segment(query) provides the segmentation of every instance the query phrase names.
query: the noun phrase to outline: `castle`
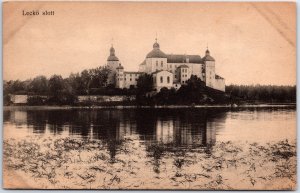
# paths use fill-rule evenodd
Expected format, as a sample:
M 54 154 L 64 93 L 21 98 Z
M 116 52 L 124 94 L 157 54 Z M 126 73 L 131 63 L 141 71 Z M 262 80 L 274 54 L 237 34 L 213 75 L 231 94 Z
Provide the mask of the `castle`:
M 137 81 L 140 75 L 147 73 L 148 74 L 152 74 L 153 80 L 154 89 L 159 91 L 162 87 L 179 89 L 182 85 L 186 84 L 191 75 L 195 75 L 205 82 L 207 86 L 221 91 L 225 91 L 225 79 L 215 73 L 215 59 L 210 55 L 210 51 L 207 49 L 203 58 L 200 57 L 200 55 L 188 55 L 166 54 L 160 50 L 160 46 L 156 39 L 155 43 L 153 45 L 153 49 L 147 54 L 145 59 L 139 66 L 139 72 L 131 72 L 125 71 L 118 58 L 115 54 L 115 50 L 112 45 L 110 49 L 110 54 L 107 60 L 106 67 L 110 69 L 110 73 L 108 77 L 108 84 L 115 85 L 116 88 L 128 88 L 137 86 Z

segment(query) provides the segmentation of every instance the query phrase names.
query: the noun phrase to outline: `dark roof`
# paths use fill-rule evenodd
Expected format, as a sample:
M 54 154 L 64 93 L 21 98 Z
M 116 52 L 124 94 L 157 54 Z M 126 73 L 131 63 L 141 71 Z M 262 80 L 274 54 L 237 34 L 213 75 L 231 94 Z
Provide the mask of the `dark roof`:
M 207 49 L 205 53 L 205 56 L 203 57 L 203 61 L 215 61 L 215 59 L 211 56 L 210 55 L 210 51 Z
M 115 54 L 115 48 L 111 46 L 110 50 L 109 51 L 110 53 L 107 59 L 107 61 L 119 61 L 119 59 Z
M 147 54 L 146 58 L 167 58 L 167 55 L 163 52 L 160 50 L 160 46 L 156 41 L 153 45 L 153 50 Z
M 152 51 L 147 54 L 146 58 L 167 58 L 167 55 L 158 48 L 154 48 Z
M 110 55 L 107 60 L 108 61 L 119 61 L 119 60 L 115 55 L 115 50 L 112 46 L 110 49 Z
M 216 74 L 215 77 L 215 79 L 224 79 L 224 78 Z
M 168 54 L 167 57 L 167 62 L 170 63 L 187 63 L 187 59 L 189 59 L 189 63 L 193 63 L 202 64 L 202 60 L 200 56 L 201 55 L 186 55 L 172 54 Z
M 115 56 L 109 56 L 107 60 L 108 61 L 119 61 L 119 59 Z
M 123 66 L 119 66 L 115 69 L 124 69 L 124 67 Z
M 202 58 L 204 62 L 205 61 L 215 61 L 215 60 L 212 56 L 208 55 L 207 55 Z

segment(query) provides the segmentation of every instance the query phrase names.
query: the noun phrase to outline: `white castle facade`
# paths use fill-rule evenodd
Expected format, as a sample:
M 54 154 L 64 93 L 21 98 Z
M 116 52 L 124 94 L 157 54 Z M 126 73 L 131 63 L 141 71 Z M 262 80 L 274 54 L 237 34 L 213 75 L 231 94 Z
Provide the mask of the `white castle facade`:
M 124 68 L 115 54 L 115 50 L 112 46 L 110 49 L 110 55 L 107 60 L 107 65 L 105 66 L 111 70 L 108 79 L 108 84 L 113 84 L 117 88 L 128 88 L 137 86 L 137 81 L 140 75 L 147 73 L 148 74 L 152 74 L 153 78 L 154 87 L 158 92 L 162 87 L 179 89 L 182 85 L 186 84 L 191 75 L 195 75 L 205 82 L 207 86 L 221 91 L 225 91 L 225 79 L 215 73 L 215 60 L 210 54 L 209 50 L 207 49 L 204 57 L 202 58 L 198 55 L 188 55 L 166 54 L 160 50 L 160 46 L 156 41 L 153 45 L 153 50 L 149 52 L 146 56 L 145 60 L 139 65 L 139 72 L 132 72 L 124 71 Z

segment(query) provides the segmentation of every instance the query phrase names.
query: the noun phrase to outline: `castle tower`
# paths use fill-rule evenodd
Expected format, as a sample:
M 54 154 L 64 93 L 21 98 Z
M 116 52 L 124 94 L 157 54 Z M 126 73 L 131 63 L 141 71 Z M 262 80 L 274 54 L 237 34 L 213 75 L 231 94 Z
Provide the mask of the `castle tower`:
M 116 56 L 115 54 L 115 50 L 112 44 L 112 47 L 110 49 L 110 54 L 107 60 L 107 68 L 108 68 L 112 71 L 109 74 L 107 83 L 109 84 L 113 84 L 113 85 L 115 84 L 116 68 L 117 68 L 119 64 L 119 60 Z
M 163 52 L 160 50 L 160 46 L 158 42 L 157 41 L 157 37 L 154 44 L 153 43 L 153 48 L 151 52 L 149 52 L 146 56 L 146 62 L 145 66 L 143 70 L 147 73 L 152 73 L 161 70 L 167 70 L 167 55 Z
M 124 73 L 124 68 L 121 64 L 120 62 L 119 65 L 116 69 L 116 88 L 122 88 L 120 89 L 124 88 L 124 84 L 125 80 L 124 82 L 125 78 Z
M 205 74 L 204 81 L 206 82 L 206 86 L 213 88 L 214 88 L 215 80 L 215 59 L 211 56 L 210 55 L 210 51 L 207 49 L 203 58 L 204 66 L 205 70 Z

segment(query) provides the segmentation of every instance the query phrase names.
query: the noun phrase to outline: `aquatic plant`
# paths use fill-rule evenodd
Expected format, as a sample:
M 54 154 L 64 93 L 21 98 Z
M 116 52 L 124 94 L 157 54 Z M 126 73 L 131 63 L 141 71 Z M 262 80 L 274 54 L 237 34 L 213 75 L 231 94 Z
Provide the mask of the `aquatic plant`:
M 267 187 L 271 189 L 294 189 L 296 182 L 296 144 L 289 141 L 281 141 L 264 144 L 252 143 L 220 142 L 215 144 L 207 154 L 205 149 L 199 147 L 175 150 L 168 144 L 139 144 L 134 140 L 124 138 L 123 146 L 114 151 L 113 158 L 108 145 L 102 141 L 96 140 L 64 138 L 43 138 L 34 137 L 17 140 L 13 139 L 7 139 L 3 141 L 4 151 L 4 176 L 13 171 L 24 179 L 34 183 L 36 187 L 56 189 L 63 188 L 90 189 L 141 189 L 145 188 L 166 189 L 174 188 L 185 189 L 214 189 L 218 190 L 245 189 L 263 189 Z M 274 182 L 282 182 L 279 187 Z

